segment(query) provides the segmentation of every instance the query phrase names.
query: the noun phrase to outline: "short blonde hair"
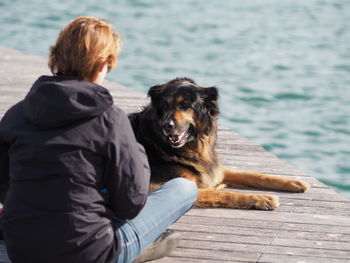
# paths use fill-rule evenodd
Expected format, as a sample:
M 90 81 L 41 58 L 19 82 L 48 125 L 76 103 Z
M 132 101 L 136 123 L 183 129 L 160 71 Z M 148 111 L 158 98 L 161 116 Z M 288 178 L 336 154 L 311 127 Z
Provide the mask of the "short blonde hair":
M 87 16 L 82 16 L 73 20 L 60 32 L 55 45 L 50 47 L 50 51 L 48 65 L 51 71 L 55 75 L 61 74 L 78 77 L 85 80 L 92 81 L 96 78 L 99 68 L 106 62 L 111 70 L 116 67 L 117 59 L 120 49 L 120 36 L 113 28 L 111 24 L 105 20 Z

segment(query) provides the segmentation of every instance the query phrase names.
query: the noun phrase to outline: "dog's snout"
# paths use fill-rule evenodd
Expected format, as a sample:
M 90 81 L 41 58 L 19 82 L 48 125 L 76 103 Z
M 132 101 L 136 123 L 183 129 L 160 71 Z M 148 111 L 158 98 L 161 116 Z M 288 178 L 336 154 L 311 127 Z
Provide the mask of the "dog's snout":
M 163 130 L 168 133 L 172 131 L 175 125 L 174 121 L 172 120 L 167 120 L 169 121 L 165 121 L 162 126 Z

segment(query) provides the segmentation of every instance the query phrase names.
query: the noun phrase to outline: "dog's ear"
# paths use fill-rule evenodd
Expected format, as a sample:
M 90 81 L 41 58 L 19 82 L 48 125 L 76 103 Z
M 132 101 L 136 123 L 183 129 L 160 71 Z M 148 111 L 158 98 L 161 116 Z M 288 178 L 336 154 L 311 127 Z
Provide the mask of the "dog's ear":
M 159 99 L 159 97 L 163 88 L 163 85 L 154 85 L 156 86 L 152 86 L 149 90 L 147 96 L 151 98 L 151 101 L 154 106 L 155 104 Z
M 217 116 L 219 114 L 218 99 L 219 95 L 218 93 L 218 89 L 215 87 L 210 87 L 206 88 L 203 88 L 202 92 L 202 96 L 204 103 L 204 105 L 208 111 L 209 114 L 213 117 Z

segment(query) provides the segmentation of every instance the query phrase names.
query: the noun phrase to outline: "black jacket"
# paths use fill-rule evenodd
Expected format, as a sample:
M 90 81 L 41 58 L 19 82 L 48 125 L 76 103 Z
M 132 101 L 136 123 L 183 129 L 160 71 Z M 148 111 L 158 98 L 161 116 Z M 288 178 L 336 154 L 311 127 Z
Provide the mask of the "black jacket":
M 111 219 L 115 217 L 126 219 L 135 217 L 142 208 L 146 200 L 149 182 L 149 166 L 143 147 L 136 142 L 130 123 L 125 113 L 113 104 L 113 100 L 110 94 L 105 88 L 89 82 L 70 77 L 57 76 L 42 76 L 36 81 L 25 99 L 8 110 L 0 124 L 0 202 L 4 202 L 4 234 L 10 259 L 15 263 L 64 263 L 113 262 L 117 256 L 119 243 Z M 102 189 L 107 189 L 107 195 L 101 192 Z

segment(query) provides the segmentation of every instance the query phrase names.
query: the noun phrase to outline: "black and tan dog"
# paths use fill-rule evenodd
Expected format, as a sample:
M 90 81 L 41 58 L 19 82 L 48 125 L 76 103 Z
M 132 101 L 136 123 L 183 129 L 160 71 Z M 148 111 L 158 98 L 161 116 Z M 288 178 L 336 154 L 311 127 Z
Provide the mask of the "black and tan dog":
M 295 192 L 304 192 L 310 187 L 305 183 L 301 181 L 249 172 L 236 171 L 222 166 L 219 161 L 215 148 L 217 133 L 217 121 L 219 110 L 217 102 L 218 96 L 218 90 L 214 87 L 205 88 L 199 86 L 189 78 L 177 78 L 165 84 L 154 86 L 149 89 L 148 95 L 151 99 L 151 103 L 140 112 L 129 115 L 137 140 L 146 148 L 151 168 L 151 191 L 163 183 L 175 177 L 183 177 L 195 182 L 199 188 L 199 196 L 195 206 L 203 207 L 253 208 L 257 209 L 270 210 L 279 206 L 278 196 L 259 194 L 245 194 L 219 190 L 221 185 L 249 187 Z

